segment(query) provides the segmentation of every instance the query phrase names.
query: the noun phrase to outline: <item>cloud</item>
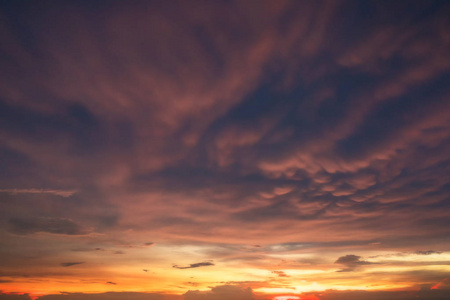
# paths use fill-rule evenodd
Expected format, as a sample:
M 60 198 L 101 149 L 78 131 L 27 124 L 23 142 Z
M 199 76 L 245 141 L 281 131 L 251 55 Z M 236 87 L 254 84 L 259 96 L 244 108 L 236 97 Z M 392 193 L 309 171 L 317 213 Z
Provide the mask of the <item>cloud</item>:
M 0 193 L 20 194 L 51 194 L 63 197 L 69 197 L 77 193 L 77 190 L 57 190 L 41 189 L 37 189 L 34 188 L 30 189 L 0 189 Z
M 291 277 L 285 273 L 286 272 L 280 271 L 272 271 L 272 273 L 277 275 L 279 277 Z
M 119 300 L 123 299 L 136 300 L 169 300 L 182 299 L 176 296 L 170 295 L 166 295 L 154 293 L 123 292 L 109 292 L 107 293 L 90 294 L 88 293 L 72 293 L 56 294 L 46 295 L 36 298 L 39 300 Z
M 8 294 L 1 293 L 1 290 L 0 292 L 0 300 L 31 300 L 30 296 L 27 294 L 16 294 L 12 293 Z
M 107 284 L 116 285 L 117 283 L 109 281 L 107 282 L 105 283 Z
M 336 264 L 340 264 L 346 267 L 346 268 L 339 271 L 337 272 L 347 272 L 356 271 L 354 270 L 361 266 L 374 264 L 374 263 L 362 260 L 360 256 L 354 255 L 344 255 L 346 256 L 339 257 L 335 262 Z
M 198 263 L 190 264 L 189 266 L 181 267 L 183 266 L 174 265 L 171 267 L 178 269 L 185 269 L 196 268 L 206 266 L 212 266 L 216 265 L 212 262 L 202 262 Z
M 419 291 L 326 291 L 319 294 L 315 293 L 320 300 L 356 300 L 360 299 L 375 300 L 394 300 L 409 299 L 432 300 L 442 300 L 447 299 L 450 294 L 450 290 L 443 290 L 439 291 L 429 290 L 423 290 Z
M 416 251 L 415 254 L 422 255 L 427 255 L 440 254 L 443 252 L 438 251 L 429 250 L 425 251 Z
M 84 235 L 90 233 L 87 229 L 70 219 L 64 218 L 41 217 L 41 218 L 22 219 L 16 218 L 9 219 L 10 231 L 14 233 L 23 235 L 36 233 L 41 232 L 45 232 L 54 234 L 73 235 Z
M 213 288 L 209 291 L 189 291 L 184 294 L 184 300 L 221 300 L 225 299 L 246 300 L 254 300 L 254 294 L 250 288 L 242 288 L 238 286 L 225 285 L 223 286 L 218 286 Z
M 212 266 L 211 257 L 228 268 L 254 267 L 260 270 L 303 268 L 325 271 L 335 270 L 320 259 L 338 253 L 360 253 L 364 258 L 390 250 L 412 253 L 424 245 L 447 250 L 450 224 L 449 184 L 450 164 L 449 83 L 450 58 L 448 4 L 443 1 L 429 1 L 411 4 L 404 0 L 386 6 L 375 1 L 262 1 L 257 3 L 242 1 L 178 3 L 143 1 L 116 1 L 106 6 L 99 2 L 18 4 L 11 0 L 0 15 L 1 52 L 5 58 L 0 73 L 0 230 L 1 239 L 7 247 L 3 262 L 16 273 L 43 276 L 48 262 L 39 257 L 61 257 L 61 261 L 72 261 L 65 248 L 112 249 L 99 253 L 77 253 L 81 262 L 90 254 L 108 262 L 108 267 L 126 277 L 123 270 L 134 267 L 142 275 L 142 262 L 151 257 L 152 272 L 182 258 L 177 252 L 160 250 L 186 244 L 198 249 L 194 264 L 174 265 L 175 270 Z M 371 263 L 357 255 L 346 255 L 336 259 L 343 271 L 354 271 Z M 407 284 L 420 277 L 412 270 L 409 275 L 392 271 L 389 276 Z M 333 285 L 336 277 L 348 274 L 317 274 L 318 284 Z M 167 291 L 188 280 L 168 283 L 155 278 Z M 73 269 L 62 269 L 52 280 L 64 276 Z M 382 279 L 373 277 L 375 285 L 386 286 Z M 123 245 L 127 245 L 127 255 L 117 255 Z M 31 262 L 41 267 L 43 272 L 28 267 Z M 348 284 L 361 285 L 354 275 Z M 299 275 L 277 281 L 297 281 Z M 158 242 L 161 247 L 151 247 L 151 240 Z M 263 245 L 257 249 L 246 247 L 252 244 Z M 107 282 L 109 274 L 97 280 Z M 92 272 L 78 275 L 86 279 Z
M 85 262 L 65 262 L 60 264 L 62 265 L 60 266 L 67 267 L 68 267 L 76 265 L 82 264 Z

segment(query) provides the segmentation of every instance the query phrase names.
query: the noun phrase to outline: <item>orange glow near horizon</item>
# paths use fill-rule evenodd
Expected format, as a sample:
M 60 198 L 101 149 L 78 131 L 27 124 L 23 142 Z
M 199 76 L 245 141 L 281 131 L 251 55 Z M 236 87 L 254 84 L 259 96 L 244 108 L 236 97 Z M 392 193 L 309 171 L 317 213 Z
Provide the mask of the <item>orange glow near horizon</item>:
M 305 298 L 301 298 L 296 296 L 276 296 L 272 299 L 275 300 L 294 300 L 303 299 Z
M 447 278 L 444 279 L 444 280 L 431 287 L 431 289 L 439 289 L 447 280 Z

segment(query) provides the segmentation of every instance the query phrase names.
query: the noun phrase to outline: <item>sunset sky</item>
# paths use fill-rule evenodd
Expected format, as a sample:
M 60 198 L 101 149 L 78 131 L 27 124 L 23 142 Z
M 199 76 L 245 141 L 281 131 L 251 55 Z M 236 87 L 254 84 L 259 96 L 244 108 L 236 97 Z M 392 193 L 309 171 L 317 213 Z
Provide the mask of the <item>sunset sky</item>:
M 0 0 L 0 300 L 343 300 L 450 299 L 450 1 L 333 1 L 304 0 L 124 1 L 106 0 L 52 1 Z

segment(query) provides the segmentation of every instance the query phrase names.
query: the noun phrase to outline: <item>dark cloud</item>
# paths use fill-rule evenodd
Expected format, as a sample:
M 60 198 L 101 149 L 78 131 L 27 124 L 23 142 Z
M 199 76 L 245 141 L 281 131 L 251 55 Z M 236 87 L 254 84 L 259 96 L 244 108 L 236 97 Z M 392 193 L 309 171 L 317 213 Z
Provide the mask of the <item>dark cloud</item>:
M 17 194 L 52 194 L 63 197 L 69 197 L 76 193 L 78 191 L 72 190 L 58 190 L 38 189 L 33 188 L 31 189 L 0 189 L 0 193 L 8 193 L 16 195 Z
M 321 300 L 356 300 L 360 299 L 375 300 L 391 300 L 410 299 L 433 300 L 443 300 L 447 299 L 450 295 L 450 290 L 430 290 L 425 289 L 420 291 L 326 291 L 320 294 L 306 293 L 308 295 L 316 295 Z
M 62 218 L 52 218 L 48 217 L 46 218 L 39 218 L 25 219 L 13 218 L 9 220 L 9 223 L 11 232 L 18 234 L 30 234 L 40 232 L 44 232 L 56 234 L 73 235 L 83 235 L 89 233 L 87 229 L 70 219 Z
M 312 256 L 282 263 L 320 267 L 316 257 L 330 257 L 330 253 L 355 253 L 376 255 L 379 250 L 421 255 L 423 260 L 439 251 L 415 251 L 427 244 L 440 251 L 449 247 L 450 223 L 450 126 L 449 119 L 450 73 L 449 2 L 437 1 L 261 1 L 201 1 L 172 3 L 161 1 L 114 1 L 107 5 L 99 1 L 1 1 L 0 28 L 2 65 L 0 72 L 0 230 L 3 264 L 23 273 L 32 272 L 27 266 L 34 261 L 45 278 L 43 257 L 62 257 L 70 249 L 112 249 L 101 254 L 124 254 L 119 249 L 127 248 L 127 255 L 113 255 L 112 267 L 122 271 L 140 250 L 160 252 L 149 240 L 170 244 L 197 243 L 209 253 L 197 260 L 203 262 L 173 268 L 186 269 L 215 265 L 207 260 L 211 257 L 227 264 L 240 263 L 272 271 L 275 254 Z M 217 299 L 220 293 L 250 296 L 247 291 L 229 287 L 185 294 L 198 299 Z M 353 271 L 372 263 L 355 254 L 337 258 L 344 271 Z M 112 295 L 53 295 L 54 299 L 105 298 Z M 417 282 L 405 275 L 396 273 L 405 282 Z M 164 255 L 158 263 L 178 260 Z M 258 243 L 263 247 L 242 246 Z
M 339 271 L 337 272 L 345 272 L 356 271 L 354 270 L 361 266 L 374 264 L 374 263 L 362 260 L 360 256 L 354 255 L 344 255 L 346 256 L 339 257 L 335 262 L 336 264 L 340 264 L 346 267 L 346 268 Z
M 54 294 L 42 296 L 37 299 L 40 300 L 119 300 L 123 299 L 136 300 L 153 300 L 178 299 L 176 298 L 171 298 L 166 295 L 151 293 L 124 292 L 116 292 L 118 293 L 111 292 L 106 293 L 93 294 L 83 293 L 74 293 Z
M 428 251 L 416 251 L 415 254 L 422 255 L 428 255 L 437 254 L 441 254 L 442 252 L 430 250 L 426 250 Z
M 206 266 L 212 266 L 216 265 L 212 262 L 202 262 L 198 263 L 191 264 L 188 266 L 184 266 L 184 267 L 176 265 L 173 265 L 173 268 L 180 269 L 185 269 L 196 268 Z
M 189 291 L 184 294 L 184 300 L 221 300 L 225 299 L 248 300 L 254 300 L 254 294 L 250 288 L 242 288 L 238 286 L 225 285 L 223 286 L 218 286 L 213 288 L 209 291 Z
M 82 264 L 85 262 L 65 262 L 60 264 L 62 265 L 60 266 L 67 267 L 68 267 L 76 265 Z
M 105 283 L 107 284 L 116 285 L 117 283 L 109 281 L 107 282 Z
M 15 293 L 8 294 L 4 294 L 0 292 L 0 300 L 31 300 L 30 296 L 27 294 L 13 294 Z

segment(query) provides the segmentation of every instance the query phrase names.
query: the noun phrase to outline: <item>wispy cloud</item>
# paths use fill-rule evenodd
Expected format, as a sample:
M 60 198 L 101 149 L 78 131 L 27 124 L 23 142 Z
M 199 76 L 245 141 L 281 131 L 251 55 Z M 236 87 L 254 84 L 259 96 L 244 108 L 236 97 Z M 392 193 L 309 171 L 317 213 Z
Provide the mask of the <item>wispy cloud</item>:
M 40 218 L 31 218 L 27 219 L 19 218 L 13 218 L 9 220 L 10 231 L 17 234 L 30 234 L 40 232 L 45 232 L 54 234 L 73 235 L 84 235 L 89 233 L 89 230 L 70 219 L 64 218 L 60 218 L 42 217 Z
M 71 267 L 71 266 L 83 264 L 85 262 L 65 262 L 61 263 L 61 266 L 66 267 Z
M 30 189 L 0 189 L 0 193 L 21 194 L 50 194 L 65 197 L 69 197 L 77 193 L 77 190 L 64 190 L 44 189 L 39 189 L 34 188 Z
M 212 262 L 202 262 L 198 263 L 191 264 L 188 266 L 183 266 L 173 265 L 173 268 L 180 269 L 186 269 L 202 267 L 207 266 L 212 266 L 216 265 Z

